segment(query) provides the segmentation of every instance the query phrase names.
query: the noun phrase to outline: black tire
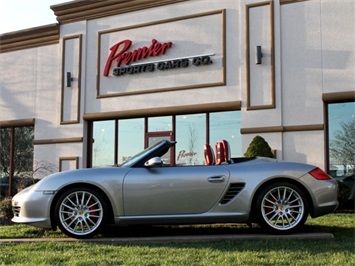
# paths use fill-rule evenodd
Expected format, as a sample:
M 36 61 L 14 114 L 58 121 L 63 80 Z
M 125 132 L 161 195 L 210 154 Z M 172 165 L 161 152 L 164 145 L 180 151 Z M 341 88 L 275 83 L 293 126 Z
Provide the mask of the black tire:
M 280 182 L 266 186 L 258 197 L 256 204 L 256 215 L 258 224 L 264 229 L 271 233 L 278 234 L 289 234 L 297 232 L 304 224 L 308 216 L 308 204 L 307 199 L 302 191 L 296 186 L 287 182 Z
M 70 237 L 81 239 L 91 238 L 99 233 L 105 223 L 107 209 L 104 198 L 96 191 L 92 189 L 83 187 L 76 188 L 73 188 L 63 193 L 57 201 L 55 209 L 55 219 L 58 226 L 63 233 Z

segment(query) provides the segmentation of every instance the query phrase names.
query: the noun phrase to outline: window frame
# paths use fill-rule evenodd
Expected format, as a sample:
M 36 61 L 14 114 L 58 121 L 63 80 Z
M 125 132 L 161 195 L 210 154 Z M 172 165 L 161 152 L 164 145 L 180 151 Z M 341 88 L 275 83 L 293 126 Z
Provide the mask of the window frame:
M 93 153 L 93 131 L 95 122 L 106 121 L 115 121 L 116 126 L 115 131 L 115 138 L 117 142 L 118 136 L 118 125 L 120 120 L 135 119 L 140 118 L 144 118 L 144 137 L 145 149 L 147 144 L 146 140 L 148 134 L 166 134 L 171 133 L 171 140 L 174 141 L 176 140 L 176 115 L 189 115 L 202 113 L 206 115 L 206 126 L 205 130 L 206 132 L 205 136 L 206 136 L 205 142 L 210 143 L 210 113 L 235 112 L 241 112 L 240 108 L 234 109 L 203 111 L 190 112 L 173 114 L 168 114 L 164 113 L 160 115 L 156 115 L 141 117 L 142 116 L 122 117 L 108 117 L 107 119 L 89 120 L 88 123 L 88 145 L 87 149 L 88 153 L 87 160 L 87 168 L 93 167 L 92 163 Z M 164 131 L 148 132 L 149 125 L 148 124 L 149 118 L 158 117 L 161 116 L 171 116 L 172 120 L 172 131 Z M 118 159 L 118 143 L 116 143 L 114 149 L 115 166 L 117 165 Z M 173 164 L 175 165 L 176 156 L 174 151 L 173 156 Z M 235 133 L 240 134 L 240 138 L 241 136 L 240 131 Z

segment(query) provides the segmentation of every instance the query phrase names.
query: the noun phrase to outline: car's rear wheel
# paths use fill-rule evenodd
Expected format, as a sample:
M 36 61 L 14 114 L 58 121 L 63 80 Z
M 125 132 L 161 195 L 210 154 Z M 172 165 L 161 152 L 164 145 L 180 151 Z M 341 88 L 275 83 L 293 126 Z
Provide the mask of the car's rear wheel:
M 61 195 L 57 202 L 55 210 L 55 216 L 57 224 L 63 233 L 71 237 L 83 239 L 86 238 L 90 238 L 96 235 L 101 230 L 103 225 L 104 225 L 107 207 L 104 200 L 100 194 L 94 190 L 89 188 L 81 187 L 79 188 L 72 188 Z
M 308 206 L 307 199 L 302 191 L 296 186 L 287 182 L 282 182 L 268 185 L 259 195 L 256 205 L 256 209 L 258 222 L 261 227 L 272 233 L 283 234 L 287 234 L 296 232 L 302 227 L 306 220 L 308 215 Z

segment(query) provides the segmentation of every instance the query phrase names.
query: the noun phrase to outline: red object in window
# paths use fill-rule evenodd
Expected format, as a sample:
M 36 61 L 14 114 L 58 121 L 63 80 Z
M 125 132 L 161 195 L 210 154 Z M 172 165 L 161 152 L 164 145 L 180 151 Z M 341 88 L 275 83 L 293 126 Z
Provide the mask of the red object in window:
M 315 169 L 309 172 L 309 174 L 315 178 L 315 179 L 320 180 L 329 180 L 332 178 L 329 175 L 319 168 L 315 168 Z

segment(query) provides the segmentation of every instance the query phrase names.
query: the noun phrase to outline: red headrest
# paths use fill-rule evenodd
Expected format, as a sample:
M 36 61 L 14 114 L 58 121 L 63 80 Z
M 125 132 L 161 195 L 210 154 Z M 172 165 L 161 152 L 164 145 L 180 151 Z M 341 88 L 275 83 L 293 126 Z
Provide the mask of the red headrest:
M 205 144 L 204 147 L 204 153 L 205 161 L 205 165 L 211 165 L 215 164 L 215 157 L 214 152 L 213 150 L 209 144 Z
M 222 143 L 223 142 L 218 142 L 215 144 L 216 152 L 216 164 L 218 165 L 224 162 L 225 162 L 225 152 L 224 147 Z
M 231 156 L 231 154 L 229 142 L 223 139 L 222 141 L 221 141 L 224 148 L 224 152 L 225 160 L 228 162 L 230 160 Z

